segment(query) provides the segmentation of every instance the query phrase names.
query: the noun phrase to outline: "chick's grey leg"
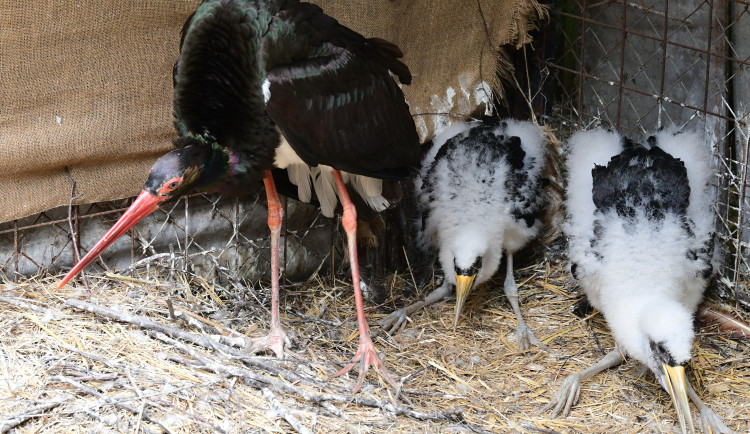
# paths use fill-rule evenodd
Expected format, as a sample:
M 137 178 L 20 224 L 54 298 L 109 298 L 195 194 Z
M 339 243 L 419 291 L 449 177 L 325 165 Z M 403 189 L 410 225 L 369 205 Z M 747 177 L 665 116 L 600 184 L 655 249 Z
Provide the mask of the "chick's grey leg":
M 504 283 L 504 292 L 517 318 L 517 340 L 519 347 L 519 351 L 525 351 L 529 349 L 532 344 L 540 348 L 546 348 L 535 336 L 531 330 L 524 321 L 520 310 L 518 292 L 513 273 L 513 254 L 506 251 L 506 260 L 507 264 L 506 277 Z
M 557 392 L 546 406 L 539 411 L 540 414 L 551 409 L 550 418 L 556 418 L 561 415 L 567 417 L 572 406 L 575 405 L 579 398 L 581 382 L 590 378 L 598 373 L 622 363 L 625 360 L 617 347 L 607 354 L 594 365 L 576 374 L 573 374 L 567 377 Z
M 407 317 L 420 309 L 436 303 L 447 297 L 451 294 L 453 285 L 445 278 L 441 286 L 433 291 L 423 300 L 415 303 L 393 312 L 379 321 L 380 326 L 389 334 L 393 334 L 397 332 L 406 325 Z
M 733 433 L 735 432 L 724 424 L 720 417 L 713 412 L 699 397 L 689 382 L 687 382 L 687 388 L 688 396 L 699 411 L 699 422 L 704 433 L 714 433 L 718 434 Z

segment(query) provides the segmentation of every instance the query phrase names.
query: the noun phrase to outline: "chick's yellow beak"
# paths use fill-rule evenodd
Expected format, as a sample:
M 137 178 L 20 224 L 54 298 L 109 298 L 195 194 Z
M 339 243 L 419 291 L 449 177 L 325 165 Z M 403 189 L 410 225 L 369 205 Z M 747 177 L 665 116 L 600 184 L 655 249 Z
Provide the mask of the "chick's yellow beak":
M 456 274 L 456 302 L 455 309 L 454 330 L 456 329 L 463 306 L 472 287 L 476 275 L 462 275 Z
M 662 364 L 666 384 L 674 405 L 676 409 L 678 418 L 683 434 L 689 433 L 694 434 L 695 430 L 693 423 L 689 406 L 687 391 L 687 383 L 684 366 L 670 366 L 666 364 Z

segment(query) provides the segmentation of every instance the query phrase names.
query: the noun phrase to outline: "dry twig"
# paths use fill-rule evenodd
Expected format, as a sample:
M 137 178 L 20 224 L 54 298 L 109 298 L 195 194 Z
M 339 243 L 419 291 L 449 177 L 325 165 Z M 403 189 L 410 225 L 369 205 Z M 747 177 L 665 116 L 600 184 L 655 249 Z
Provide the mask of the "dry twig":
M 70 306 L 102 316 L 139 326 L 144 329 L 153 331 L 178 338 L 217 352 L 227 357 L 237 359 L 245 363 L 275 374 L 291 382 L 304 382 L 321 387 L 326 386 L 315 379 L 301 375 L 283 368 L 264 358 L 252 357 L 246 353 L 222 343 L 228 337 L 222 336 L 206 336 L 198 335 L 153 321 L 141 316 L 118 311 L 91 303 L 75 299 L 68 299 L 65 303 Z
M 50 377 L 50 381 L 55 382 L 61 382 L 66 383 L 82 392 L 100 399 L 105 402 L 138 415 L 142 415 L 142 418 L 158 425 L 167 433 L 171 432 L 164 424 L 144 411 L 118 401 L 111 397 L 72 379 L 59 375 Z
M 298 419 L 287 410 L 269 388 L 265 387 L 262 390 L 263 396 L 268 400 L 271 405 L 272 410 L 275 415 L 279 415 L 285 419 L 299 434 L 313 434 L 310 430 L 300 423 Z
M 74 196 L 76 182 L 73 178 L 69 168 L 66 165 L 65 170 L 67 175 L 71 183 L 71 188 L 69 197 L 68 212 L 68 221 L 70 229 L 70 237 L 72 242 L 73 254 L 75 263 L 80 262 L 80 252 L 77 239 L 78 237 L 78 231 L 77 231 L 73 221 L 73 201 L 79 197 Z M 88 280 L 84 271 L 81 270 L 80 274 L 86 290 L 90 290 Z
M 49 402 L 29 408 L 25 412 L 10 416 L 0 421 L 0 433 L 4 433 L 20 425 L 30 419 L 36 417 L 44 416 L 43 412 L 56 407 L 70 400 L 73 396 L 69 394 L 65 394 L 60 396 L 52 398 Z
M 60 318 L 60 312 L 49 308 L 45 308 L 19 299 L 17 298 L 0 296 L 0 302 L 6 303 L 12 305 L 21 309 L 25 311 L 33 311 L 41 314 L 45 317 L 52 318 Z
M 156 332 L 146 332 L 150 335 L 178 348 L 187 353 L 198 362 L 203 364 L 203 368 L 219 374 L 236 376 L 242 378 L 249 384 L 261 390 L 267 386 L 270 386 L 277 390 L 286 392 L 312 403 L 319 404 L 328 401 L 351 403 L 381 409 L 395 415 L 402 415 L 421 420 L 437 420 L 441 421 L 450 420 L 454 421 L 462 418 L 462 409 L 457 409 L 427 413 L 396 405 L 390 402 L 364 398 L 358 395 L 350 396 L 330 393 L 316 394 L 267 376 L 253 372 L 247 369 L 234 367 L 214 362 L 201 355 L 193 349 L 163 334 Z

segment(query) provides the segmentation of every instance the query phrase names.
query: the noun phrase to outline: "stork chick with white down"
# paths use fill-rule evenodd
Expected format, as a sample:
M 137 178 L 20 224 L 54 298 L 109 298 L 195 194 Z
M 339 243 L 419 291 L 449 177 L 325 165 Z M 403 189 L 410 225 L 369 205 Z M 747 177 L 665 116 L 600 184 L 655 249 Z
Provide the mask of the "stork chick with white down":
M 569 237 L 569 253 L 572 274 L 578 281 L 592 306 L 602 312 L 618 346 L 593 366 L 566 379 L 545 410 L 553 409 L 552 416 L 567 415 L 579 397 L 580 383 L 599 372 L 622 363 L 625 354 L 647 365 L 671 397 L 683 432 L 695 432 L 687 397 L 697 406 L 703 426 L 715 432 L 731 432 L 715 414 L 701 401 L 686 379 L 684 366 L 689 362 L 694 337 L 693 317 L 714 268 L 712 193 L 709 182 L 712 173 L 710 147 L 696 134 L 661 130 L 642 143 L 636 143 L 614 132 L 598 129 L 575 134 L 570 140 L 568 197 L 566 203 L 568 218 L 565 229 Z
M 541 174 L 545 163 L 544 150 L 546 141 L 542 129 L 528 121 L 509 120 L 504 121 L 456 123 L 437 135 L 424 159 L 416 185 L 423 225 L 421 233 L 425 249 L 436 248 L 445 277 L 444 283 L 424 300 L 393 313 L 380 323 L 393 332 L 404 323 L 406 316 L 423 307 L 435 303 L 451 294 L 452 287 L 456 288 L 454 329 L 458 323 L 462 308 L 471 289 L 491 278 L 497 270 L 505 250 L 507 266 L 504 291 L 517 317 L 517 336 L 520 349 L 525 351 L 532 344 L 541 345 L 524 321 L 519 307 L 517 287 L 513 275 L 513 254 L 539 233 L 542 224 L 539 219 L 543 206 Z

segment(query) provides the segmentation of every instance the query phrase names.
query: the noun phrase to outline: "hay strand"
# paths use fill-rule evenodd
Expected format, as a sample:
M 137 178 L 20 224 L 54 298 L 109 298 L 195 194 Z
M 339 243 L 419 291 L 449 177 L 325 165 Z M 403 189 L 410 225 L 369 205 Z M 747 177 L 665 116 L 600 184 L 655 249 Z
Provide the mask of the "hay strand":
M 368 375 L 361 393 L 350 395 L 355 376 L 331 377 L 357 350 L 355 315 L 349 283 L 316 278 L 304 285 L 290 285 L 282 289 L 282 323 L 290 335 L 299 359 L 283 360 L 246 353 L 246 337 L 263 334 L 269 320 L 266 307 L 255 302 L 238 302 L 239 286 L 222 287 L 188 275 L 137 275 L 129 277 L 112 274 L 89 275 L 90 293 L 68 285 L 59 292 L 47 292 L 56 282 L 49 280 L 0 285 L 0 415 L 0 427 L 18 432 L 139 431 L 148 432 L 311 432 L 462 431 L 491 432 L 671 432 L 678 424 L 668 396 L 639 364 L 630 361 L 582 383 L 580 401 L 565 419 L 550 419 L 537 411 L 547 404 L 565 377 L 592 365 L 614 344 L 602 317 L 595 311 L 582 319 L 571 314 L 580 296 L 570 285 L 564 263 L 545 261 L 520 268 L 516 277 L 527 323 L 551 351 L 517 351 L 514 316 L 502 292 L 502 274 L 471 295 L 464 320 L 454 332 L 451 300 L 411 313 L 402 330 L 392 335 L 378 333 L 375 344 L 399 382 L 395 391 L 380 384 L 376 375 Z M 738 433 L 750 430 L 750 363 L 747 340 L 734 340 L 711 324 L 698 330 L 689 376 L 702 399 Z M 377 322 L 399 307 L 420 299 L 433 290 L 432 284 L 405 300 L 398 289 L 414 282 L 409 272 L 377 282 L 392 291 L 384 303 L 369 303 L 368 320 L 374 332 L 378 332 Z M 268 290 L 242 282 L 263 301 Z

